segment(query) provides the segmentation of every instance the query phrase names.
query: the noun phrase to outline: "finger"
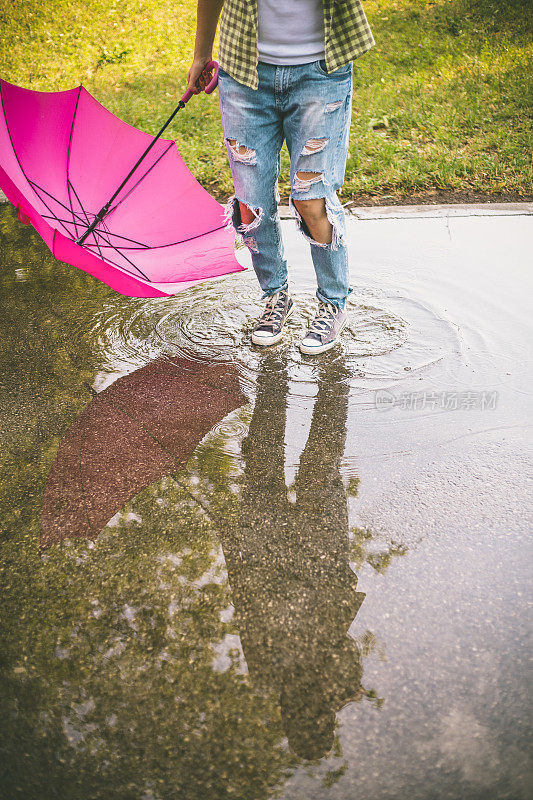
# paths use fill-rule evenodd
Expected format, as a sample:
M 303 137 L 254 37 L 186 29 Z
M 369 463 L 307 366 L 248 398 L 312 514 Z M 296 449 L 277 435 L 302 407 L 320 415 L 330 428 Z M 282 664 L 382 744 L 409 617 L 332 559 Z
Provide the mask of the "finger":
M 188 74 L 187 79 L 187 87 L 189 91 L 193 91 L 194 89 L 197 78 L 195 75 L 191 67 L 191 69 Z

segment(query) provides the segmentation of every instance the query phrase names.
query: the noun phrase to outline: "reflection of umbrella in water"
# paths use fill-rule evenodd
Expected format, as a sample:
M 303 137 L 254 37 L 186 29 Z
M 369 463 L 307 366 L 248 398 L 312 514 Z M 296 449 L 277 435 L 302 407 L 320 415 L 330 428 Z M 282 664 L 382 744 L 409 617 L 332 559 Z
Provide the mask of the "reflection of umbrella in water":
M 197 182 L 181 158 L 174 141 L 159 138 L 166 126 L 191 97 L 191 92 L 184 93 L 176 110 L 155 137 L 136 129 L 114 116 L 82 87 L 60 92 L 36 92 L 0 81 L 0 186 L 18 211 L 21 221 L 32 224 L 57 259 L 82 269 L 124 295 L 139 297 L 170 296 L 202 280 L 242 270 L 234 255 L 235 233 L 225 224 L 223 207 Z M 216 83 L 216 73 L 206 90 L 212 91 Z
M 61 442 L 45 488 L 41 524 L 41 544 L 45 547 L 68 537 L 94 538 L 125 502 L 154 481 L 184 464 L 201 440 L 217 422 L 246 401 L 240 390 L 235 368 L 225 365 L 193 362 L 179 358 L 165 359 L 161 358 L 118 380 L 95 397 L 69 429 Z

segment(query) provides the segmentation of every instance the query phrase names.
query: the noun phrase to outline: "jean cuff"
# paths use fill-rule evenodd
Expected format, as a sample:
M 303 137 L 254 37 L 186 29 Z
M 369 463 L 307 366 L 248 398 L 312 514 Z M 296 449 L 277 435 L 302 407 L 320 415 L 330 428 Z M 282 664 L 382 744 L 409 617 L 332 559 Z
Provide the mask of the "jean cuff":
M 261 298 L 261 300 L 263 300 L 267 299 L 272 296 L 278 292 L 283 291 L 288 291 L 288 282 L 286 281 L 283 285 L 278 288 L 271 289 L 265 290 Z
M 317 288 L 316 295 L 319 301 L 325 302 L 335 306 L 341 311 L 345 310 L 346 303 L 348 296 L 354 291 L 349 286 L 346 297 L 341 299 L 335 298 L 336 299 L 328 298 Z

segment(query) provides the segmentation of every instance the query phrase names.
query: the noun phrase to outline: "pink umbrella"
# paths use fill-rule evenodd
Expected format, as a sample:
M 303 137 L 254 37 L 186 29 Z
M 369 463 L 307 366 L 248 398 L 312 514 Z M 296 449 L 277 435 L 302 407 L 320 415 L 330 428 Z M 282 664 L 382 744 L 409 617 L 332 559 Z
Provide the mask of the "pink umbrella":
M 18 211 L 20 221 L 32 224 L 56 257 L 89 273 L 124 295 L 139 297 L 169 296 L 206 279 L 243 270 L 234 255 L 234 233 L 225 222 L 223 207 L 200 186 L 181 158 L 174 141 L 160 138 L 163 131 L 192 95 L 186 91 L 173 113 L 155 137 L 138 130 L 114 116 L 81 86 L 62 92 L 43 93 L 15 86 L 2 80 L 0 84 L 2 111 L 0 115 L 0 186 Z M 205 90 L 210 93 L 216 85 L 218 71 L 216 61 L 207 66 L 216 73 Z

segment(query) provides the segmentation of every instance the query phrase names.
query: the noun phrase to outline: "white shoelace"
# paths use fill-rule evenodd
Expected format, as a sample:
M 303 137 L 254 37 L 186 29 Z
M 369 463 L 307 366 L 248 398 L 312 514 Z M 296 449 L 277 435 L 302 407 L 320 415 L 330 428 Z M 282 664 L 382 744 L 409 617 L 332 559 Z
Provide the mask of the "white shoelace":
M 284 297 L 278 294 L 274 294 L 267 302 L 265 310 L 260 320 L 259 325 L 272 324 L 279 323 L 285 310 L 285 301 Z
M 308 334 L 316 334 L 320 336 L 327 334 L 335 321 L 335 317 L 338 309 L 333 305 L 321 303 L 317 314 L 309 327 Z

